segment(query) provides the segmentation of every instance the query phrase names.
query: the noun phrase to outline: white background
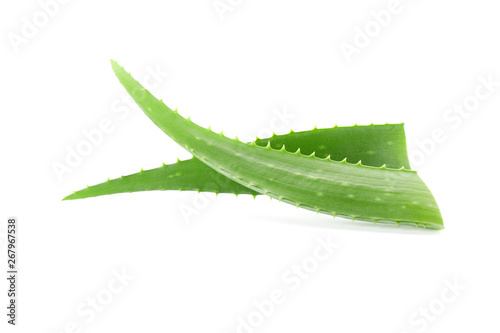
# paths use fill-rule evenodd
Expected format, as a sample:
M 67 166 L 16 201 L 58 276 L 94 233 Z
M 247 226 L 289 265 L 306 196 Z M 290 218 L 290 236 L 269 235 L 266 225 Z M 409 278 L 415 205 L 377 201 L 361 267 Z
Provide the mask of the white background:
M 14 329 L 6 324 L 6 279 L 0 284 L 1 332 L 237 332 L 240 318 L 259 317 L 254 302 L 267 300 L 274 289 L 284 292 L 284 302 L 253 328 L 239 332 L 497 332 L 500 294 L 498 262 L 500 225 L 498 215 L 498 161 L 500 85 L 466 117 L 444 118 L 454 105 L 473 100 L 481 77 L 500 82 L 499 5 L 491 0 L 461 1 L 400 0 L 399 12 L 348 61 L 340 46 L 354 43 L 358 29 L 377 28 L 370 13 L 387 9 L 390 1 L 292 1 L 232 0 L 231 10 L 220 16 L 211 1 L 67 1 L 44 23 L 39 1 L 1 2 L 0 120 L 1 150 L 1 267 L 5 267 L 5 226 L 8 215 L 19 218 L 19 325 Z M 126 115 L 115 110 L 124 92 L 108 64 L 112 57 L 141 81 L 155 68 L 167 73 L 152 90 L 155 95 L 196 122 L 232 136 L 248 137 L 273 129 L 280 133 L 329 126 L 394 122 L 404 122 L 413 166 L 432 190 L 442 210 L 446 230 L 435 232 L 358 223 L 316 214 L 261 197 L 222 195 L 199 196 L 193 193 L 161 192 L 127 194 L 64 202 L 60 198 L 79 188 L 189 156 L 135 108 Z M 85 138 L 83 131 L 95 130 L 103 119 L 109 119 L 114 126 L 78 165 L 58 179 L 53 163 L 65 163 L 68 147 L 75 149 Z M 317 238 L 335 240 L 341 244 L 295 291 L 283 278 L 291 267 L 309 260 L 318 244 Z M 109 299 L 108 285 L 123 268 L 132 279 Z M 90 310 L 86 302 L 97 296 L 109 302 L 98 311 Z M 35 16 L 41 28 L 23 37 L 23 26 Z M 466 288 L 453 294 L 446 285 L 455 282 Z M 441 131 L 446 138 L 430 143 L 434 131 Z M 426 319 L 417 313 L 430 306 L 432 318 Z M 187 207 L 197 213 L 187 217 L 180 212 Z M 275 118 L 285 111 L 294 117 Z

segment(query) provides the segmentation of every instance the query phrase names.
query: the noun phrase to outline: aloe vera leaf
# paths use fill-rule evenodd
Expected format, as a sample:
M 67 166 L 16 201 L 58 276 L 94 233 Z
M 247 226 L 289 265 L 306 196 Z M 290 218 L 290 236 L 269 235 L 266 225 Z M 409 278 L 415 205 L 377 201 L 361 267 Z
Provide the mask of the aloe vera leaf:
M 365 126 L 336 127 L 325 129 L 317 129 L 301 132 L 293 132 L 283 135 L 274 135 L 270 138 L 258 139 L 254 143 L 265 148 L 270 141 L 271 148 L 280 149 L 285 145 L 285 149 L 290 152 L 294 152 L 300 148 L 303 154 L 310 154 L 316 152 L 317 157 L 324 158 L 330 155 L 333 160 L 341 161 L 346 157 L 348 162 L 356 162 L 362 160 L 365 165 L 376 166 L 381 166 L 385 164 L 389 168 L 409 167 L 403 124 L 395 124 L 373 125 Z M 103 183 L 87 187 L 68 196 L 62 200 L 79 199 L 119 193 L 159 190 L 187 190 L 205 192 L 243 194 L 259 195 L 259 193 L 233 181 L 222 175 L 195 158 L 149 170 L 143 171 L 130 175 L 107 181 Z
M 112 66 L 118 79 L 127 91 L 148 117 L 164 132 L 194 156 L 213 169 L 252 190 L 300 207 L 335 216 L 340 216 L 365 221 L 405 224 L 435 229 L 443 229 L 443 221 L 438 207 L 430 191 L 414 171 L 403 169 L 399 170 L 367 166 L 360 163 L 352 164 L 345 160 L 341 162 L 331 160 L 329 157 L 323 159 L 310 155 L 302 155 L 299 150 L 294 153 L 287 152 L 284 148 L 275 151 L 271 146 L 261 147 L 254 143 L 248 144 L 226 137 L 199 126 L 181 116 L 152 95 L 121 67 L 112 60 Z

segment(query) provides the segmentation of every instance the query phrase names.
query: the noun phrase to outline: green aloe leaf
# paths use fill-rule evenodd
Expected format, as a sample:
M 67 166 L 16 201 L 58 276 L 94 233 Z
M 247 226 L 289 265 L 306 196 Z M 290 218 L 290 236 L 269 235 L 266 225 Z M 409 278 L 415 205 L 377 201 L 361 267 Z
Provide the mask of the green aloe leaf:
M 361 161 L 366 165 L 379 167 L 385 164 L 388 168 L 398 169 L 402 167 L 410 169 L 406 148 L 404 128 L 403 124 L 388 124 L 384 125 L 355 126 L 347 127 L 336 127 L 325 129 L 317 129 L 301 132 L 293 132 L 283 135 L 274 135 L 270 138 L 254 140 L 258 146 L 264 147 L 269 144 L 276 149 L 280 149 L 284 146 L 287 151 L 294 152 L 300 148 L 303 154 L 314 154 L 320 158 L 325 158 L 330 155 L 331 159 L 339 161 L 347 158 L 347 162 L 354 163 Z M 131 192 L 159 190 L 185 190 L 205 192 L 243 194 L 259 195 L 259 193 L 236 182 L 214 170 L 195 158 L 168 165 L 164 165 L 155 169 L 143 171 L 130 175 L 107 181 L 103 183 L 83 189 L 68 196 L 63 200 L 79 199 L 111 194 Z
M 436 229 L 444 228 L 439 209 L 430 191 L 414 171 L 404 169 L 388 169 L 385 165 L 378 167 L 364 165 L 360 162 L 353 164 L 346 160 L 334 161 L 329 156 L 324 158 L 316 157 L 314 152 L 309 155 L 302 154 L 299 149 L 293 153 L 289 152 L 283 147 L 279 150 L 272 147 L 271 142 L 264 148 L 254 142 L 247 144 L 234 139 L 230 139 L 199 126 L 184 118 L 153 96 L 114 61 L 112 61 L 113 70 L 124 87 L 149 118 L 163 131 L 200 161 L 217 172 L 245 187 L 252 190 L 300 207 L 335 216 L 340 216 L 365 221 L 405 224 Z

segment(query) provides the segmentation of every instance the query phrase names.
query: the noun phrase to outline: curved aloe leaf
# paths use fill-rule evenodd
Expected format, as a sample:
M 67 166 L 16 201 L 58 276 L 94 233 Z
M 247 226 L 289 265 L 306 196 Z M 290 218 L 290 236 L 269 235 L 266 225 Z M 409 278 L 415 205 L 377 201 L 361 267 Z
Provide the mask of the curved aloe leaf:
M 294 152 L 300 148 L 303 154 L 310 154 L 314 152 L 317 157 L 324 158 L 330 155 L 331 159 L 341 161 L 347 157 L 347 162 L 355 163 L 361 160 L 366 165 L 379 167 L 385 164 L 389 168 L 410 168 L 406 148 L 404 129 L 403 124 L 387 124 L 381 125 L 338 127 L 300 132 L 293 132 L 283 135 L 274 135 L 270 138 L 255 140 L 256 145 L 264 147 L 269 144 L 276 149 L 280 149 L 284 146 L 287 151 Z M 219 173 L 195 158 L 157 168 L 118 178 L 78 191 L 64 198 L 64 200 L 80 199 L 118 193 L 159 190 L 187 190 L 205 192 L 243 194 L 259 195 L 259 193 L 244 186 Z
M 269 144 L 265 147 L 260 147 L 254 142 L 248 144 L 228 138 L 201 127 L 184 118 L 153 96 L 114 61 L 112 61 L 113 70 L 121 83 L 147 116 L 164 132 L 198 159 L 214 170 L 244 186 L 257 192 L 300 207 L 328 214 L 366 221 L 381 222 L 388 222 L 441 229 L 443 224 L 439 209 L 430 191 L 414 171 L 403 169 L 397 170 L 380 167 L 365 166 L 360 163 L 352 164 L 345 160 L 341 162 L 331 160 L 330 157 L 318 158 L 314 154 L 304 155 L 298 150 L 294 153 L 287 152 L 284 148 L 276 150 Z

